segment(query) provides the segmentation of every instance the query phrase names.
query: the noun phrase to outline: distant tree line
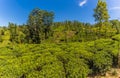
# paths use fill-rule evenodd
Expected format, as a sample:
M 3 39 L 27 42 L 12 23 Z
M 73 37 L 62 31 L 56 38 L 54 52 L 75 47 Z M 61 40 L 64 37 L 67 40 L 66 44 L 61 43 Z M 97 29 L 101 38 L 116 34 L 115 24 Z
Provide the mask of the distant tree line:
M 94 8 L 94 13 L 93 15 L 95 19 L 96 23 L 94 24 L 80 22 L 75 20 L 76 21 L 69 21 L 67 20 L 63 22 L 53 22 L 54 18 L 54 13 L 39 9 L 40 8 L 35 8 L 29 15 L 27 23 L 22 25 L 18 25 L 13 23 L 9 23 L 8 27 L 4 28 L 3 27 L 0 31 L 0 35 L 4 36 L 5 31 L 9 30 L 9 34 L 10 36 L 9 40 L 12 42 L 21 43 L 30 43 L 37 44 L 45 42 L 78 42 L 91 41 L 102 38 L 109 38 L 115 35 L 120 33 L 120 21 L 118 20 L 109 20 L 110 17 L 108 13 L 107 6 L 106 2 L 102 0 L 98 0 L 98 3 L 95 9 Z M 3 41 L 2 37 L 0 37 L 0 41 Z

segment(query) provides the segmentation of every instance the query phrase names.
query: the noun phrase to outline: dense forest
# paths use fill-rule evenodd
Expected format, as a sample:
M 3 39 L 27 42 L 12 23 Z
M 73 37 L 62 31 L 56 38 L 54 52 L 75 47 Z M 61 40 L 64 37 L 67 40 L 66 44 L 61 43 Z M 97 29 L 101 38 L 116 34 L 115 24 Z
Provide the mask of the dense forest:
M 110 17 L 108 11 L 106 2 L 102 0 L 98 0 L 98 2 L 96 8 L 92 11 L 94 11 L 93 17 L 95 18 L 95 24 L 86 23 L 75 20 L 76 21 L 71 21 L 67 20 L 63 22 L 54 22 L 54 12 L 43 10 L 36 8 L 30 12 L 26 24 L 20 25 L 16 25 L 18 24 L 11 23 L 7 26 L 0 27 L 0 78 L 85 78 L 89 77 L 94 78 L 94 76 L 98 75 L 105 76 L 107 72 L 111 70 L 111 68 L 119 68 L 120 66 L 120 21 L 116 19 L 114 20 L 109 20 Z M 110 74 L 115 75 L 120 74 L 116 72 L 118 71 L 114 71 Z

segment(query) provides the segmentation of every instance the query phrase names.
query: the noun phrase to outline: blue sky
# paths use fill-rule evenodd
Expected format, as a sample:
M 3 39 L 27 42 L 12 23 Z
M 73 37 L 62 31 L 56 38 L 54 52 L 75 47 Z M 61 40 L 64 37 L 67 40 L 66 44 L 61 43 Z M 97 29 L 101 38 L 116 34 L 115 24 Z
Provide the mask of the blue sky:
M 87 22 L 94 23 L 93 13 L 93 9 L 96 7 L 97 1 L 98 0 L 0 0 L 0 26 L 8 25 L 8 22 L 12 22 L 18 24 L 22 24 L 27 22 L 28 16 L 31 11 L 35 8 L 39 8 L 44 10 L 53 11 L 55 13 L 55 17 L 54 21 L 58 21 L 73 20 L 77 20 L 83 22 Z M 110 19 L 116 19 L 120 18 L 120 0 L 107 0 L 108 7 L 109 13 L 111 17 Z

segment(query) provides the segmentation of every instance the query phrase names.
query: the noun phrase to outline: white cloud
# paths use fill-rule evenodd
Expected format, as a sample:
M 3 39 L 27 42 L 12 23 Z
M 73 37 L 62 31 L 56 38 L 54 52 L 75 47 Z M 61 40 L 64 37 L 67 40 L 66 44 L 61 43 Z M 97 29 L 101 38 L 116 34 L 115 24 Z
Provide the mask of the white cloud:
M 120 10 L 120 7 L 113 7 L 111 8 L 109 9 L 111 10 Z
M 116 19 L 120 18 L 120 0 L 107 0 L 107 3 L 109 12 L 111 19 Z
M 87 0 L 83 0 L 83 1 L 79 3 L 79 6 L 82 6 L 86 4 L 87 2 Z

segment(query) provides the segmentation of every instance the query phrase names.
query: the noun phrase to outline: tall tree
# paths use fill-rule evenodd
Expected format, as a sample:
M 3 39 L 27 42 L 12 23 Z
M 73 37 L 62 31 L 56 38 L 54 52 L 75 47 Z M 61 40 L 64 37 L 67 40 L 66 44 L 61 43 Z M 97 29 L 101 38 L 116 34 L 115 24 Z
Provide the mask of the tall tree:
M 105 0 L 98 0 L 98 3 L 95 9 L 94 10 L 94 15 L 93 15 L 95 19 L 95 22 L 96 20 L 99 24 L 99 31 L 100 33 L 102 26 L 103 28 L 103 23 L 108 24 L 104 22 L 108 22 L 109 18 L 108 10 L 107 9 L 107 5 Z M 99 32 L 99 36 L 100 38 L 100 34 Z
M 49 37 L 48 36 L 48 32 L 50 31 L 50 24 L 51 26 L 53 19 L 53 15 L 55 15 L 51 12 L 49 12 L 42 10 L 41 10 L 37 8 L 35 9 L 30 13 L 28 21 L 28 29 L 29 35 L 28 33 L 29 41 L 32 43 L 41 43 L 42 38 L 43 40 L 43 36 L 45 33 L 45 38 Z
M 54 16 L 53 18 L 54 14 L 55 13 L 51 12 L 44 11 L 43 21 L 44 27 L 45 39 L 47 39 L 50 35 L 51 31 L 50 33 L 51 29 L 51 26 L 53 22 L 53 20 Z
M 9 26 L 10 36 L 10 41 L 13 42 L 17 42 L 17 35 L 18 37 L 17 30 L 17 25 L 13 23 L 9 23 L 8 28 Z
M 41 28 L 40 28 L 42 24 L 42 18 L 43 12 L 39 9 L 35 9 L 30 13 L 28 21 L 28 30 L 29 34 L 28 35 L 29 39 L 29 43 L 40 43 L 40 34 L 41 30 L 40 32 Z
M 94 13 L 95 21 L 99 22 L 103 22 L 108 21 L 109 17 L 108 10 L 107 9 L 107 5 L 105 0 L 98 0 L 98 3 L 95 9 L 94 8 Z

